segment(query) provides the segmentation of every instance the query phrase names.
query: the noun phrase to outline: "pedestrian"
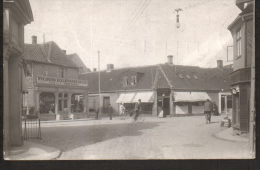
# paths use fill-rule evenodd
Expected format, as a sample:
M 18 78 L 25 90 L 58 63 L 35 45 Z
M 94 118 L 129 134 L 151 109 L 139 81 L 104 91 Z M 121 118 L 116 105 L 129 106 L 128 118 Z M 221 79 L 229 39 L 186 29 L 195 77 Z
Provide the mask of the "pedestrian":
M 210 123 L 211 119 L 212 105 L 212 104 L 208 98 L 204 104 L 204 115 L 205 113 L 206 124 Z
M 125 116 L 126 118 L 125 108 L 123 104 L 124 103 L 120 103 L 119 109 L 119 113 L 120 117 L 121 117 Z
M 108 106 L 107 112 L 108 110 L 109 117 L 111 121 L 112 119 L 113 109 L 110 103 Z
M 141 99 L 138 99 L 138 101 L 135 105 L 135 111 L 134 109 L 135 113 L 134 120 L 136 121 L 139 115 L 140 115 L 141 109 Z

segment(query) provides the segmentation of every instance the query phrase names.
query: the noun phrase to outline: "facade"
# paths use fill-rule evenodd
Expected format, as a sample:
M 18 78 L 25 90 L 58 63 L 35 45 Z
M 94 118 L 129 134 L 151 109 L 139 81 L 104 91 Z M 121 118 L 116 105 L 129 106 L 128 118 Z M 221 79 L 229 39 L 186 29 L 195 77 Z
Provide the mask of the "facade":
M 4 148 L 4 153 L 7 154 L 10 147 L 15 146 L 20 146 L 23 144 L 22 135 L 21 121 L 22 103 L 22 95 L 24 91 L 22 84 L 22 72 L 23 68 L 22 61 L 22 55 L 24 48 L 24 26 L 28 24 L 33 21 L 33 17 L 31 8 L 30 4 L 28 0 L 4 0 L 3 3 L 3 70 L 4 74 L 3 85 L 4 100 L 3 105 L 4 110 L 3 110 Z
M 188 115 L 201 114 L 204 112 L 203 105 L 206 99 L 211 99 L 220 108 L 220 112 L 226 112 L 229 107 L 230 112 L 232 107 L 228 101 L 231 95 L 229 91 L 229 82 L 228 75 L 231 71 L 231 67 L 223 67 L 223 64 L 215 68 L 204 68 L 189 66 L 172 65 L 172 56 L 168 56 L 168 62 L 164 64 L 148 66 L 117 69 L 113 69 L 113 65 L 109 64 L 107 70 L 100 72 L 101 90 L 100 96 L 99 97 L 98 84 L 98 72 L 91 72 L 80 76 L 89 81 L 89 107 L 90 111 L 95 111 L 99 106 L 99 101 L 101 98 L 101 107 L 106 113 L 106 108 L 110 103 L 113 108 L 115 113 L 118 113 L 120 103 L 124 103 L 126 108 L 130 113 L 134 108 L 134 103 L 141 99 L 143 107 L 143 113 L 150 115 L 157 116 L 162 109 L 165 115 L 175 116 L 182 115 Z M 229 106 L 225 106 L 228 102 Z
M 87 99 L 87 84 L 86 80 L 79 80 L 79 66 L 70 60 L 69 54 L 68 56 L 65 50 L 63 50 L 53 41 L 38 45 L 36 36 L 32 36 L 32 44 L 25 44 L 25 48 L 23 56 L 24 58 L 24 72 L 28 93 L 24 95 L 24 114 L 38 114 L 42 120 L 59 119 L 65 119 L 68 114 L 72 117 L 80 114 L 78 113 L 84 113 L 87 117 L 87 107 L 86 103 Z
M 229 25 L 228 29 L 229 29 L 232 35 L 233 39 L 234 52 L 233 61 L 233 71 L 231 75 L 232 98 L 233 102 L 232 125 L 235 132 L 242 133 L 247 133 L 249 130 L 249 126 L 250 92 L 251 65 L 253 53 L 252 54 L 253 32 L 253 0 L 237 0 L 236 4 L 242 11 L 233 22 Z

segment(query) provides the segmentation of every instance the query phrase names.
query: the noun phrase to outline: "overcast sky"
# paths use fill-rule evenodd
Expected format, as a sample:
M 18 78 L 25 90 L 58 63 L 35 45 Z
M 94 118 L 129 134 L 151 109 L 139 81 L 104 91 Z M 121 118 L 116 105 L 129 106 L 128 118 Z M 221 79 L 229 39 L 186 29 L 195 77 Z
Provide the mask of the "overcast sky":
M 221 59 L 226 60 L 226 45 L 232 45 L 232 37 L 227 27 L 236 17 L 240 11 L 235 4 L 235 0 L 72 0 L 30 0 L 31 5 L 35 21 L 25 27 L 25 43 L 31 43 L 31 35 L 37 35 L 39 44 L 43 42 L 43 34 L 45 34 L 45 41 L 55 41 L 62 49 L 66 49 L 68 53 L 77 53 L 89 68 L 97 67 L 97 51 L 100 50 L 101 62 L 101 69 L 105 68 L 107 64 L 111 63 L 115 65 L 115 68 L 156 64 L 166 62 L 166 56 L 170 54 L 174 55 L 174 63 L 184 65 L 195 65 L 203 67 L 216 67 L 216 59 Z M 176 27 L 176 14 L 173 10 L 180 7 L 184 10 L 180 12 L 180 20 L 181 26 L 178 30 Z

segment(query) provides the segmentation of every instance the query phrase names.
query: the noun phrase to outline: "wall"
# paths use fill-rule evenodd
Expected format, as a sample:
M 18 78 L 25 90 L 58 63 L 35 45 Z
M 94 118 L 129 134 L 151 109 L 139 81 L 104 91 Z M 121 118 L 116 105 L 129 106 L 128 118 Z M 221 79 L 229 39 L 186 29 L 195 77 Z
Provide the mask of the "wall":
M 61 74 L 60 72 L 61 66 L 52 65 L 48 64 L 40 63 L 34 63 L 33 66 L 33 70 L 34 80 L 36 80 L 36 76 L 39 75 L 43 75 L 45 71 L 46 73 L 47 71 L 47 76 L 53 77 L 57 77 L 61 78 Z M 71 79 L 78 79 L 78 69 L 74 68 L 65 68 L 64 71 L 64 78 Z
M 118 100 L 119 94 L 117 93 L 102 93 L 101 96 L 101 106 L 103 106 L 103 99 L 105 96 L 109 96 L 110 98 L 110 103 L 115 113 L 118 113 L 119 107 L 118 103 L 116 103 L 117 98 Z M 99 105 L 99 95 L 97 94 L 89 94 L 88 99 L 88 103 L 89 109 L 97 109 Z
M 208 94 L 212 102 L 215 102 L 218 107 L 219 104 L 219 96 L 217 92 L 213 93 L 211 92 L 206 93 Z

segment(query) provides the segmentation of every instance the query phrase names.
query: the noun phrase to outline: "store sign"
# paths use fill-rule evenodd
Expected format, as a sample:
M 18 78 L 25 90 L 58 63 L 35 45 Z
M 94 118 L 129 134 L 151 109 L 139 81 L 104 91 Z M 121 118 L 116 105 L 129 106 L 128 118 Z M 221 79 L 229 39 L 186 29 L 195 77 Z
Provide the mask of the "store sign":
M 37 84 L 53 85 L 58 86 L 74 86 L 83 87 L 87 87 L 88 85 L 86 80 L 79 80 L 67 79 L 51 77 L 42 76 L 38 76 L 37 79 Z

